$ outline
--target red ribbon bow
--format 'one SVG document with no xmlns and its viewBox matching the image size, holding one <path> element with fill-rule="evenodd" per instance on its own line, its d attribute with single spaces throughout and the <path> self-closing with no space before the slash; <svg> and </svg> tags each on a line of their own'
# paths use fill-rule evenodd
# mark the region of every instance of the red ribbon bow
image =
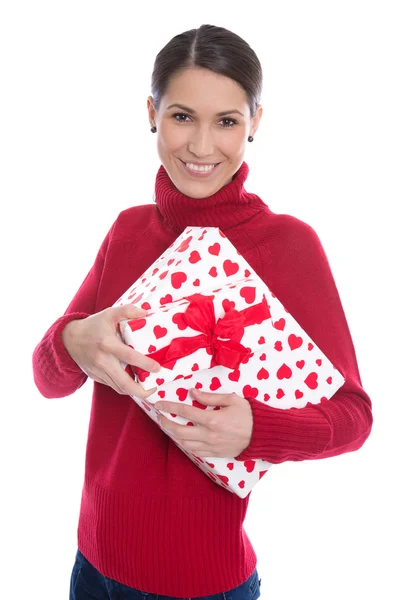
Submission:
<svg viewBox="0 0 404 600">
<path fill-rule="evenodd" d="M 212 358 L 210 367 L 221 365 L 231 369 L 238 369 L 243 360 L 251 354 L 251 349 L 243 346 L 238 340 L 243 337 L 245 327 L 254 324 L 259 324 L 272 316 L 265 295 L 260 303 L 239 311 L 233 308 L 228 309 L 223 317 L 216 321 L 215 317 L 213 300 L 214 296 L 205 296 L 201 294 L 194 294 L 185 298 L 189 301 L 189 305 L 182 315 L 184 324 L 202 334 L 192 337 L 184 337 L 174 338 L 168 346 L 147 355 L 157 361 L 161 366 L 172 370 L 177 360 L 193 353 L 198 349 L 205 348 Z M 137 367 L 131 367 L 142 382 L 148 376 L 149 372 Z"/>
</svg>

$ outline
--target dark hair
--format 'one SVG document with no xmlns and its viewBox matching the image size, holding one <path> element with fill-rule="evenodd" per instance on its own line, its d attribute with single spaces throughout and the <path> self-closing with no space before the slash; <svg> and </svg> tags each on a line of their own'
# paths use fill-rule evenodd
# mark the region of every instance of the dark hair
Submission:
<svg viewBox="0 0 404 600">
<path fill-rule="evenodd" d="M 238 82 L 245 91 L 247 95 L 251 116 L 254 117 L 260 100 L 262 89 L 262 70 L 260 62 L 256 54 L 245 40 L 236 34 L 224 28 L 211 25 L 203 24 L 197 29 L 191 29 L 175 36 L 164 46 L 156 56 L 151 81 L 151 88 L 154 106 L 158 110 L 162 96 L 166 91 L 171 77 L 176 73 L 191 67 L 199 67 L 209 69 L 214 72 L 228 77 Z"/>
</svg>

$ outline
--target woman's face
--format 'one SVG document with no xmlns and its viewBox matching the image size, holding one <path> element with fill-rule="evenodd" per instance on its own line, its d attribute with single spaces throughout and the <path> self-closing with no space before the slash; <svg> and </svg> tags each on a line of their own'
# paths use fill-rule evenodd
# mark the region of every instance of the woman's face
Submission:
<svg viewBox="0 0 404 600">
<path fill-rule="evenodd" d="M 246 94 L 238 83 L 229 78 L 206 69 L 189 68 L 174 75 L 161 101 L 158 113 L 154 107 L 151 95 L 147 101 L 150 124 L 157 127 L 157 148 L 159 157 L 175 186 L 186 195 L 193 198 L 204 198 L 212 195 L 229 182 L 244 160 L 245 146 L 249 135 L 254 135 L 262 115 L 262 106 L 258 107 L 256 116 L 252 120 Z M 206 165 L 210 170 L 203 172 L 192 170 L 192 167 Z"/>
</svg>

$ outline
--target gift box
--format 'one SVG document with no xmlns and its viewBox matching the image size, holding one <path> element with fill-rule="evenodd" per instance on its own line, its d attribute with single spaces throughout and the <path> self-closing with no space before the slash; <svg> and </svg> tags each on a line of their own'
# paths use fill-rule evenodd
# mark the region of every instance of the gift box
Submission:
<svg viewBox="0 0 404 600">
<path fill-rule="evenodd" d="M 285 410 L 328 401 L 343 384 L 345 379 L 218 228 L 188 227 L 181 235 L 117 301 L 114 306 L 131 303 L 149 310 L 145 318 L 120 321 L 117 333 L 125 343 L 157 361 L 162 367 L 158 374 L 120 363 L 146 390 L 157 388 L 146 400 L 132 395 L 133 400 L 157 423 L 158 410 L 153 406 L 157 401 L 165 398 L 171 402 L 193 404 L 189 390 L 195 387 L 207 392 L 232 393 L 255 399 L 271 406 Z M 213 482 L 244 499 L 272 464 L 260 459 L 239 461 L 232 457 L 199 457 L 177 445 Z M 188 422 L 182 417 L 163 412 L 166 418 L 185 426 Z M 204 410 L 216 410 L 221 408 L 208 406 Z"/>
</svg>

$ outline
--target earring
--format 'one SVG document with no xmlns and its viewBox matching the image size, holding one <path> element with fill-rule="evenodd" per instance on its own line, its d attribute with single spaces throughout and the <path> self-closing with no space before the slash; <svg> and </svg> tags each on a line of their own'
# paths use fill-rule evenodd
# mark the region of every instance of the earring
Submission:
<svg viewBox="0 0 404 600">
<path fill-rule="evenodd" d="M 151 132 L 154 133 L 158 130 L 156 128 L 154 125 L 151 129 Z"/>
<path fill-rule="evenodd" d="M 248 136 L 248 142 L 252 142 L 254 140 L 253 136 L 249 135 L 251 136 Z"/>
</svg>

